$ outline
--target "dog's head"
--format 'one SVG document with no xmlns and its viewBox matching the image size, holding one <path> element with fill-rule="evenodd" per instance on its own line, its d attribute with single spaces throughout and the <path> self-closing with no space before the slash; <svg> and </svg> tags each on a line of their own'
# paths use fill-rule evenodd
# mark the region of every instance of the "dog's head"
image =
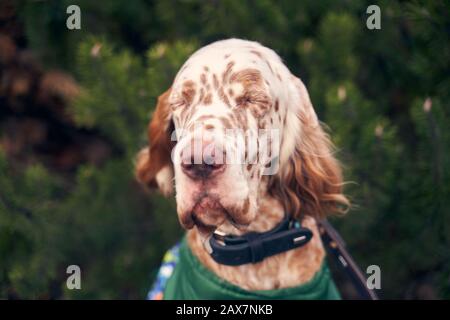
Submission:
<svg viewBox="0 0 450 320">
<path fill-rule="evenodd" d="M 150 144 L 138 154 L 136 168 L 138 181 L 150 186 L 158 186 L 165 195 L 171 194 L 175 183 L 178 216 L 184 228 L 192 228 L 195 224 L 202 233 L 212 232 L 218 226 L 233 226 L 242 230 L 253 221 L 258 213 L 258 199 L 268 195 L 280 200 L 286 211 L 297 218 L 301 215 L 321 216 L 340 211 L 348 202 L 341 192 L 342 182 L 340 167 L 332 153 L 332 145 L 320 125 L 306 89 L 302 82 L 290 73 L 275 52 L 254 42 L 232 39 L 217 42 L 202 48 L 192 55 L 180 69 L 170 89 L 160 96 L 148 131 Z"/>
</svg>

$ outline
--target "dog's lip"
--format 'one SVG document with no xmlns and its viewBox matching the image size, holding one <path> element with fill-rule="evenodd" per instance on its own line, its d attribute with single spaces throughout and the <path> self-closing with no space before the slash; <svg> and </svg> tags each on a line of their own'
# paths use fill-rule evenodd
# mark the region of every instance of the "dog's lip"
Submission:
<svg viewBox="0 0 450 320">
<path fill-rule="evenodd" d="M 232 220 L 230 220 L 231 224 L 237 229 L 241 231 L 246 231 L 249 225 L 250 224 L 239 224 Z"/>
<path fill-rule="evenodd" d="M 213 232 L 217 229 L 217 226 L 214 226 L 203 223 L 195 214 L 193 211 L 192 215 L 192 219 L 193 223 L 196 227 L 200 236 L 201 242 L 205 250 L 210 254 L 212 253 L 212 249 L 210 244 L 209 241 L 212 236 Z"/>
<path fill-rule="evenodd" d="M 241 224 L 237 223 L 233 217 L 231 215 L 226 209 L 224 209 L 226 213 L 227 218 L 231 224 L 232 225 L 237 229 L 241 231 L 245 231 L 245 229 L 250 225 L 248 224 Z"/>
<path fill-rule="evenodd" d="M 244 224 L 239 223 L 234 219 L 229 210 L 222 205 L 219 200 L 219 204 L 221 208 L 225 213 L 227 218 L 232 225 L 236 228 L 241 231 L 245 231 L 247 227 L 248 227 L 250 223 Z"/>
<path fill-rule="evenodd" d="M 200 219 L 199 219 L 195 213 L 194 211 L 192 214 L 192 219 L 195 226 L 203 233 L 210 233 L 214 232 L 217 227 L 217 226 L 206 224 Z"/>
<path fill-rule="evenodd" d="M 228 209 L 224 206 L 222 204 L 219 199 L 214 199 L 219 207 L 225 214 L 226 218 L 233 226 L 239 230 L 244 230 L 248 227 L 249 223 L 247 224 L 241 224 L 237 222 L 236 221 L 233 217 Z M 214 230 L 219 227 L 223 224 L 223 222 L 220 224 L 215 226 L 202 224 L 205 226 L 210 227 L 214 227 Z M 197 218 L 195 214 L 195 212 L 193 212 L 193 217 Z M 204 197 L 198 201 L 196 205 L 201 201 Z M 196 220 L 201 223 L 203 222 L 198 219 Z"/>
<path fill-rule="evenodd" d="M 212 194 L 204 193 L 198 196 L 197 200 L 188 214 L 183 216 L 188 217 L 182 224 L 189 229 L 193 228 L 195 225 L 203 238 L 206 238 L 212 236 L 213 232 L 220 227 L 227 221 L 235 228 L 240 231 L 245 231 L 250 224 L 250 222 L 245 224 L 239 223 L 235 220 L 231 213 L 221 202 L 219 196 Z M 225 218 L 223 222 L 217 224 L 217 225 L 205 223 L 201 218 L 201 215 L 196 214 L 196 208 L 198 211 L 198 206 L 201 206 L 201 202 L 206 198 L 208 198 L 215 202 L 214 205 L 218 205 L 216 209 L 222 210 L 225 215 Z"/>
</svg>

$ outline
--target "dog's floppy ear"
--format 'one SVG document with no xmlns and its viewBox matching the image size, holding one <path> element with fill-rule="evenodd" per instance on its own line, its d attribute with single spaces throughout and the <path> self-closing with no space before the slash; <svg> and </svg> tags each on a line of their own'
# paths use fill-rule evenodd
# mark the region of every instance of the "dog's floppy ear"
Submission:
<svg viewBox="0 0 450 320">
<path fill-rule="evenodd" d="M 171 135 L 173 128 L 171 124 L 171 110 L 168 101 L 171 89 L 168 90 L 159 96 L 156 108 L 148 127 L 148 132 L 149 146 L 141 150 L 137 156 L 135 169 L 137 181 L 149 187 L 158 187 L 165 196 L 170 195 L 173 191 L 173 167 L 171 157 L 171 153 L 174 142 L 171 141 Z"/>
<path fill-rule="evenodd" d="M 304 215 L 322 218 L 330 214 L 344 213 L 349 208 L 349 202 L 342 192 L 343 179 L 340 165 L 333 153 L 333 146 L 328 136 L 324 131 L 319 121 L 312 105 L 307 91 L 300 79 L 292 76 L 289 101 L 293 106 L 288 106 L 286 129 L 287 136 L 283 137 L 284 142 L 291 146 L 280 146 L 290 153 L 284 155 L 284 162 L 280 163 L 280 170 L 278 175 L 272 178 L 269 190 L 272 194 L 280 198 L 285 205 L 287 212 L 297 219 Z"/>
</svg>

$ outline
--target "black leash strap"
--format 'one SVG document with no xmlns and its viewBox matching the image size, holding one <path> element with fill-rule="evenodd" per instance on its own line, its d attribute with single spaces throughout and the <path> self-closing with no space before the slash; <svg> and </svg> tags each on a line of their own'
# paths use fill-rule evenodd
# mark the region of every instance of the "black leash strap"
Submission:
<svg viewBox="0 0 450 320">
<path fill-rule="evenodd" d="M 368 300 L 378 300 L 378 297 L 374 290 L 367 288 L 366 279 L 364 275 L 348 252 L 344 242 L 332 225 L 326 220 L 319 221 L 319 230 L 323 243 L 338 262 L 338 263 L 345 271 L 350 278 L 354 286 L 362 298 Z"/>
</svg>

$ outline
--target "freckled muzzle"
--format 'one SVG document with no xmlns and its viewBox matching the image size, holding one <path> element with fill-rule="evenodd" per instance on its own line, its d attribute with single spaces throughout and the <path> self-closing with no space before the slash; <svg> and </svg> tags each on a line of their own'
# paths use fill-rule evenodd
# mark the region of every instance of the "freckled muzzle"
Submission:
<svg viewBox="0 0 450 320">
<path fill-rule="evenodd" d="M 263 161 L 264 157 L 256 154 L 263 145 L 257 141 L 258 134 L 254 132 L 250 134 L 241 130 L 230 132 L 221 128 L 212 132 L 203 128 L 197 131 L 193 131 L 181 138 L 176 150 L 175 172 L 178 210 L 180 221 L 185 228 L 189 229 L 195 226 L 205 234 L 212 232 L 216 228 L 224 223 L 228 226 L 232 226 L 242 230 L 251 223 L 256 213 L 257 201 L 254 193 L 250 193 L 252 186 L 258 183 L 263 167 L 262 163 L 250 162 L 255 164 L 250 165 L 246 161 Z"/>
</svg>

